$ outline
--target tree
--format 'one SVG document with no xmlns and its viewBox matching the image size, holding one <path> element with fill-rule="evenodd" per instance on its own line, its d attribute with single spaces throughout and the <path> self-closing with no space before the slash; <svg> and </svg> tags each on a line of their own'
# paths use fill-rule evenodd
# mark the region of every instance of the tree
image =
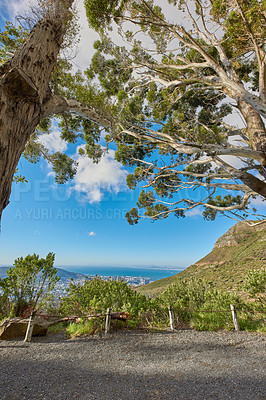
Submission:
<svg viewBox="0 0 266 400">
<path fill-rule="evenodd" d="M 79 73 L 75 75 L 70 73 L 71 65 L 67 60 L 60 58 L 60 50 L 71 42 L 75 34 L 72 5 L 74 0 L 40 0 L 36 24 L 28 30 L 22 27 L 16 28 L 11 24 L 7 25 L 6 30 L 1 33 L 0 38 L 1 45 L 0 50 L 1 61 L 0 72 L 0 212 L 0 219 L 4 208 L 8 205 L 12 183 L 19 159 L 23 153 L 27 159 L 35 163 L 43 156 L 51 163 L 56 174 L 56 181 L 60 184 L 73 177 L 76 167 L 74 162 L 65 154 L 59 152 L 52 155 L 38 142 L 38 134 L 49 130 L 51 117 L 61 115 L 62 136 L 70 142 L 74 142 L 78 136 L 77 130 L 82 127 L 83 137 L 91 144 L 93 135 L 100 136 L 98 124 L 108 129 L 110 122 L 91 106 L 90 102 L 101 102 L 94 94 L 81 85 L 83 79 Z M 76 114 L 76 119 L 71 119 L 71 114 Z M 83 99 L 83 104 L 79 103 L 78 98 Z M 97 122 L 94 127 L 90 121 Z M 100 149 L 96 145 L 93 150 Z"/>
<path fill-rule="evenodd" d="M 266 132 L 265 128 L 266 106 L 266 58 L 265 54 L 266 12 L 265 3 L 257 0 L 219 0 L 167 1 L 171 7 L 171 21 L 176 16 L 175 22 L 169 22 L 162 7 L 163 2 L 138 0 L 123 2 L 123 6 L 113 11 L 113 16 L 118 24 L 118 30 L 126 44 L 123 48 L 114 44 L 108 36 L 109 32 L 90 19 L 91 24 L 102 32 L 102 40 L 94 44 L 97 50 L 87 74 L 89 78 L 97 77 L 107 96 L 113 98 L 112 114 L 115 121 L 114 136 L 118 145 L 116 157 L 126 165 L 136 167 L 134 173 L 128 176 L 128 186 L 133 189 L 140 182 L 144 182 L 144 189 L 141 193 L 137 205 L 127 214 L 130 224 L 137 223 L 140 217 L 155 219 L 165 218 L 172 213 L 180 218 L 200 205 L 204 217 L 212 220 L 220 213 L 235 218 L 246 218 L 257 211 L 249 209 L 249 201 L 255 196 L 260 195 L 266 199 Z M 122 71 L 130 75 L 125 83 Z M 236 122 L 241 118 L 243 126 Z"/>
<path fill-rule="evenodd" d="M 265 94 L 265 4 L 257 0 L 208 1 L 198 0 L 188 2 L 168 0 L 169 5 L 188 21 L 185 25 L 169 22 L 161 9 L 154 1 L 104 0 L 85 1 L 89 23 L 102 34 L 102 40 L 95 44 L 96 53 L 86 73 L 71 74 L 71 64 L 59 55 L 69 34 L 71 42 L 75 33 L 71 8 L 73 0 L 56 0 L 40 2 L 42 15 L 30 32 L 18 32 L 12 25 L 1 36 L 5 58 L 0 70 L 1 121 L 0 132 L 0 217 L 9 200 L 11 186 L 18 161 L 22 154 L 33 163 L 44 157 L 52 164 L 56 175 L 56 182 L 63 183 L 75 175 L 76 163 L 64 153 L 51 154 L 38 142 L 38 135 L 43 132 L 49 132 L 51 117 L 59 116 L 62 138 L 73 143 L 81 136 L 87 144 L 82 154 L 92 157 L 96 163 L 104 152 L 99 144 L 102 129 L 109 131 L 106 142 L 115 141 L 118 147 L 116 159 L 131 167 L 136 166 L 135 172 L 128 177 L 129 188 L 133 188 L 143 180 L 146 190 L 142 191 L 137 206 L 144 211 L 144 217 L 155 219 L 164 218 L 171 214 L 181 217 L 198 206 L 203 207 L 204 218 L 214 219 L 218 212 L 237 218 L 246 218 L 250 199 L 258 194 L 266 198 L 265 169 L 265 154 L 266 140 L 264 119 L 266 115 Z M 114 20 L 118 23 L 119 31 L 127 43 L 126 47 L 116 46 L 108 37 L 109 23 Z M 226 118 L 237 113 L 241 116 L 245 126 L 233 126 Z M 128 213 L 129 223 L 136 223 L 142 214 L 135 208 Z M 225 156 L 238 160 L 238 164 L 227 160 Z M 127 24 L 133 25 L 134 29 L 129 32 Z"/>
<path fill-rule="evenodd" d="M 49 253 L 44 260 L 35 254 L 19 258 L 14 261 L 14 266 L 9 268 L 7 271 L 7 277 L 3 279 L 0 279 L 0 287 L 2 290 L 2 296 L 6 303 L 8 303 L 11 309 L 11 313 L 15 316 L 20 316 L 27 307 L 34 309 L 39 308 L 44 301 L 48 301 L 51 297 L 51 293 L 55 285 L 60 278 L 56 276 L 57 272 L 57 269 L 53 267 L 55 255 L 53 253 Z"/>
</svg>

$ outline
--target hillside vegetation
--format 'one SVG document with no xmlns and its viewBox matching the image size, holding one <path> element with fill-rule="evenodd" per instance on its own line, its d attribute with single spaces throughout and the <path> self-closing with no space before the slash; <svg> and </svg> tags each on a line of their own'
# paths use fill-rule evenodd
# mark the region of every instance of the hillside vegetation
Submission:
<svg viewBox="0 0 266 400">
<path fill-rule="evenodd" d="M 59 320 L 63 325 L 57 326 L 56 330 L 63 328 L 71 336 L 77 336 L 91 334 L 105 330 L 105 316 L 108 309 L 123 315 L 117 323 L 116 328 L 123 328 L 123 320 L 130 327 L 165 329 L 169 327 L 169 306 L 172 311 L 174 328 L 187 327 L 200 330 L 234 329 L 230 308 L 232 304 L 237 308 L 240 329 L 261 332 L 265 331 L 264 319 L 266 310 L 263 306 L 266 280 L 265 269 L 257 269 L 250 273 L 251 255 L 251 248 L 256 247 L 256 255 L 262 254 L 260 260 L 262 266 L 264 254 L 261 246 L 263 229 L 256 230 L 254 234 L 244 230 L 233 229 L 216 242 L 214 252 L 219 252 L 214 259 L 207 256 L 196 265 L 181 273 L 173 279 L 169 278 L 153 284 L 153 299 L 138 292 L 121 279 L 117 281 L 112 279 L 104 280 L 100 277 L 87 278 L 84 282 L 75 283 L 70 281 L 66 295 L 55 303 L 52 292 L 59 279 L 57 269 L 53 267 L 55 254 L 50 252 L 44 260 L 35 254 L 14 260 L 14 267 L 7 271 L 7 277 L 0 280 L 0 320 L 13 317 L 18 317 L 22 318 L 29 315 L 33 309 L 41 313 L 65 317 Z M 247 295 L 252 296 L 252 301 L 243 299 L 240 294 L 217 288 L 219 279 L 220 287 L 226 274 L 230 277 L 230 264 L 232 272 L 234 263 L 238 260 L 237 254 L 247 254 L 249 261 L 249 270 L 245 279 L 245 286 L 248 291 Z M 237 285 L 244 281 L 242 269 L 234 280 L 230 280 Z M 230 258 L 223 262 L 222 252 L 227 246 L 230 250 Z M 216 286 L 209 283 L 211 279 L 202 279 L 201 269 L 205 272 L 205 276 L 212 277 Z M 214 278 L 214 274 L 216 270 L 221 272 Z M 219 266 L 212 270 L 208 265 Z M 225 270 L 223 266 L 229 263 L 229 267 Z M 154 296 L 154 291 L 163 292 Z M 3 320 L 3 324 L 9 323 Z"/>
<path fill-rule="evenodd" d="M 137 292 L 153 297 L 164 291 L 170 285 L 180 280 L 194 278 L 200 278 L 212 283 L 215 288 L 220 289 L 224 289 L 232 291 L 236 290 L 245 295 L 243 285 L 247 272 L 253 268 L 258 269 L 266 265 L 266 223 L 253 227 L 249 226 L 243 222 L 239 222 L 231 228 L 222 236 L 217 240 L 212 251 L 203 258 L 183 271 L 174 276 L 156 281 L 144 286 L 137 288 Z"/>
</svg>

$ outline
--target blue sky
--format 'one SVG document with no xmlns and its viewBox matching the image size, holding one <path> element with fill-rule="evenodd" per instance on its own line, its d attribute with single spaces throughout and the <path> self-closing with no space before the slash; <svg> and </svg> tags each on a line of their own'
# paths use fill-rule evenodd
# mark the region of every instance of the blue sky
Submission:
<svg viewBox="0 0 266 400">
<path fill-rule="evenodd" d="M 170 217 L 166 220 L 154 222 L 144 221 L 134 226 L 130 226 L 125 219 L 125 213 L 135 205 L 139 193 L 127 190 L 125 182 L 127 171 L 114 160 L 113 150 L 96 166 L 89 160 L 80 158 L 73 146 L 67 146 L 61 139 L 55 123 L 51 135 L 44 135 L 41 140 L 51 151 L 65 150 L 79 161 L 78 173 L 72 182 L 59 186 L 54 183 L 54 177 L 45 160 L 35 165 L 29 163 L 22 158 L 19 164 L 19 173 L 25 176 L 29 183 L 14 184 L 9 205 L 3 213 L 0 240 L 0 265 L 11 265 L 16 258 L 34 253 L 44 256 L 51 251 L 56 253 L 56 266 L 159 266 L 183 268 L 188 266 L 202 257 L 212 249 L 216 239 L 228 230 L 236 222 L 221 216 L 214 222 L 205 221 L 197 212 L 182 220 Z M 22 13 L 29 1 L 25 0 L 4 0 L 0 9 L 1 26 L 6 18 L 13 19 L 16 14 Z M 79 53 L 76 59 L 77 66 L 81 67 L 87 63 L 88 50 Z M 81 44 L 84 42 L 86 35 L 82 35 Z M 91 41 L 97 37 L 90 37 Z"/>
<path fill-rule="evenodd" d="M 104 196 L 100 202 L 90 203 L 80 199 L 77 193 L 70 194 L 68 190 L 71 184 L 65 185 L 59 188 L 54 184 L 53 177 L 47 177 L 47 168 L 44 162 L 38 165 L 32 165 L 22 159 L 20 163 L 20 173 L 24 174 L 28 180 L 29 184 L 14 184 L 11 200 L 3 215 L 0 243 L 1 264 L 11 264 L 15 258 L 35 252 L 43 256 L 52 251 L 56 253 L 56 265 L 109 265 L 142 266 L 147 265 L 185 267 L 202 257 L 211 250 L 216 239 L 235 223 L 231 220 L 220 218 L 213 222 L 204 221 L 199 215 L 177 220 L 173 217 L 153 223 L 149 221 L 144 221 L 135 226 L 129 226 L 125 218 L 125 212 L 133 206 L 137 198 L 136 193 L 126 190 L 116 193 L 102 190 Z"/>
<path fill-rule="evenodd" d="M 185 267 L 196 261 L 211 250 L 216 239 L 235 223 L 231 220 L 220 218 L 213 222 L 204 221 L 201 216 L 196 215 L 181 219 L 171 217 L 166 220 L 153 223 L 149 221 L 144 221 L 135 226 L 130 226 L 125 219 L 125 214 L 135 203 L 137 199 L 137 192 L 128 191 L 122 179 L 108 189 L 106 185 L 107 180 L 91 185 L 88 178 L 86 187 L 80 190 L 74 189 L 80 181 L 79 173 L 75 180 L 65 185 L 56 185 L 50 170 L 45 161 L 35 165 L 29 163 L 22 158 L 19 164 L 19 172 L 25 176 L 29 183 L 14 184 L 10 202 L 3 215 L 0 242 L 0 265 L 11 264 L 14 259 L 34 252 L 44 256 L 50 251 L 56 252 L 56 265 L 61 266 L 73 265 L 80 266 L 90 265 L 123 266 L 160 266 Z M 99 191 L 101 197 L 100 201 L 94 201 L 92 196 L 96 196 Z M 97 174 L 101 175 L 101 165 Z M 89 175 L 90 166 L 86 170 Z"/>
</svg>

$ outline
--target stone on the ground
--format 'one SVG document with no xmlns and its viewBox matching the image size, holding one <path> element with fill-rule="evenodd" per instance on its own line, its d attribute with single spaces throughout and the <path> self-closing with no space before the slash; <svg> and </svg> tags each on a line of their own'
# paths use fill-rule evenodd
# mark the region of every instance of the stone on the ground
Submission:
<svg viewBox="0 0 266 400">
<path fill-rule="evenodd" d="M 28 324 L 28 319 L 16 318 L 10 318 L 2 321 L 0 325 L 0 340 L 11 340 L 17 338 L 21 338 L 25 337 L 26 332 Z M 49 326 L 49 322 L 43 319 L 39 318 L 35 318 L 33 332 L 33 336 L 42 336 L 46 335 Z"/>
</svg>

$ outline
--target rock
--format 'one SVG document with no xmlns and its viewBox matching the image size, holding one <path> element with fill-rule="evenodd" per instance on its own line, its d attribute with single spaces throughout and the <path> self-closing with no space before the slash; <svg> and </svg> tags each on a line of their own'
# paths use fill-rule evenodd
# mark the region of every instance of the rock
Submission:
<svg viewBox="0 0 266 400">
<path fill-rule="evenodd" d="M 236 246 L 240 244 L 255 232 L 257 232 L 265 230 L 266 226 L 266 222 L 254 226 L 250 226 L 244 222 L 239 222 L 228 230 L 228 231 L 217 240 L 214 246 L 214 248 L 219 248 Z"/>
<path fill-rule="evenodd" d="M 17 338 L 21 338 L 25 337 L 26 332 L 28 324 L 28 319 L 16 318 L 10 318 L 4 320 L 0 325 L 0 340 L 11 340 Z M 39 318 L 35 318 L 33 332 L 33 336 L 45 336 L 48 328 L 50 324 L 49 322 L 43 319 Z"/>
</svg>

